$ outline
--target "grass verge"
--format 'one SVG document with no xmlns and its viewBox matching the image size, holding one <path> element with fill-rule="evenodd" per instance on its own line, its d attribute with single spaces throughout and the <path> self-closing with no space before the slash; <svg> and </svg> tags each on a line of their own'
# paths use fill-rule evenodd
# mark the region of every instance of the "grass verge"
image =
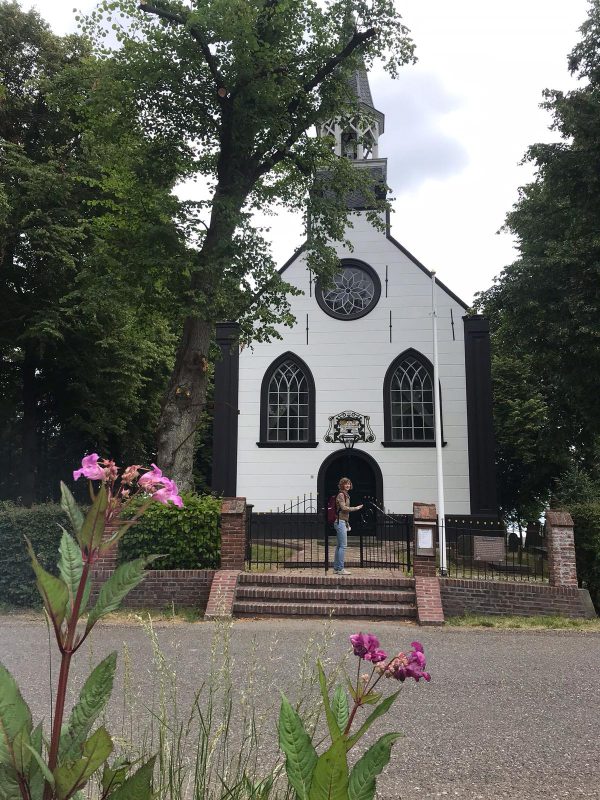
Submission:
<svg viewBox="0 0 600 800">
<path fill-rule="evenodd" d="M 571 618 L 556 615 L 524 616 L 503 616 L 468 614 L 462 616 L 445 618 L 447 626 L 464 627 L 478 627 L 508 629 L 562 629 L 592 631 L 600 631 L 600 618 L 590 620 Z"/>
</svg>

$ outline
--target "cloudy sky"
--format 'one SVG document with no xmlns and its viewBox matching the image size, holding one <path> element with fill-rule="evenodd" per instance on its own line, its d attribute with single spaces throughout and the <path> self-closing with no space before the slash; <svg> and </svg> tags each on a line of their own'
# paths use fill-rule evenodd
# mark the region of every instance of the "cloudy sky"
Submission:
<svg viewBox="0 0 600 800">
<path fill-rule="evenodd" d="M 550 114 L 539 108 L 544 88 L 569 89 L 576 84 L 567 71 L 567 55 L 579 38 L 577 30 L 587 16 L 588 0 L 505 0 L 501 3 L 478 0 L 395 0 L 417 46 L 418 65 L 404 68 L 395 82 L 382 73 L 370 76 L 375 106 L 386 115 L 386 131 L 380 142 L 380 156 L 388 157 L 388 181 L 395 195 L 392 234 L 459 296 L 471 303 L 474 293 L 487 288 L 501 269 L 515 258 L 510 236 L 497 233 L 516 198 L 518 187 L 531 179 L 531 167 L 518 164 L 529 144 L 556 138 L 548 129 Z M 73 5 L 87 11 L 95 4 L 86 0 L 23 0 L 24 7 L 36 7 L 58 34 L 74 31 Z M 301 222 L 286 214 L 273 227 L 272 241 L 276 259 L 282 264 L 301 241 Z"/>
</svg>

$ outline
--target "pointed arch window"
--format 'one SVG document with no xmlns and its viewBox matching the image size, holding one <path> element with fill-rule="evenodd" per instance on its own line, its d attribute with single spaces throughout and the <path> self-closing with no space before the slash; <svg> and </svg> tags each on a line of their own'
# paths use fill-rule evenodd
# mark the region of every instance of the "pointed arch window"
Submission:
<svg viewBox="0 0 600 800">
<path fill-rule="evenodd" d="M 293 353 L 287 352 L 274 361 L 264 375 L 261 388 L 261 405 L 260 440 L 257 444 L 262 447 L 316 447 L 315 434 L 315 385 L 311 371 L 304 361 Z"/>
<path fill-rule="evenodd" d="M 433 382 L 433 366 L 427 358 L 413 349 L 409 349 L 397 357 L 389 367 L 384 380 L 384 425 L 385 433 L 384 446 L 435 447 L 435 428 Z"/>
</svg>

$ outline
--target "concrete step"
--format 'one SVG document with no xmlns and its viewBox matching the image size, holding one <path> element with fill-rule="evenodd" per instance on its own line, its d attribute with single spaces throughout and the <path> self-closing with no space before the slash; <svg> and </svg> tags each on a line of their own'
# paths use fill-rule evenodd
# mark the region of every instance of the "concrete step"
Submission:
<svg viewBox="0 0 600 800">
<path fill-rule="evenodd" d="M 415 593 L 413 587 L 399 588 L 394 587 L 388 588 L 373 587 L 324 586 L 314 587 L 310 586 L 278 584 L 274 585 L 262 584 L 242 584 L 237 586 L 236 595 L 236 601 L 270 601 L 315 603 L 324 602 L 338 604 L 361 604 L 365 603 L 373 604 L 402 605 L 415 603 Z"/>
<path fill-rule="evenodd" d="M 328 602 L 301 603 L 303 602 L 240 601 L 236 600 L 233 607 L 234 616 L 240 617 L 255 616 L 285 616 L 292 617 L 296 616 L 349 617 L 357 618 L 416 619 L 416 607 L 412 604 L 400 604 L 390 605 L 378 603 L 364 603 L 356 604 Z"/>
</svg>

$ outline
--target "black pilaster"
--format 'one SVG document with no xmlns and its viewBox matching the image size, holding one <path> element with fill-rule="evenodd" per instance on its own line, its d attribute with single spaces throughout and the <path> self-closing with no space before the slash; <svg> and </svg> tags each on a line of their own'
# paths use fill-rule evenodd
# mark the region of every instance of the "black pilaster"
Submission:
<svg viewBox="0 0 600 800">
<path fill-rule="evenodd" d="M 235 497 L 237 480 L 238 406 L 239 360 L 239 339 L 240 327 L 238 323 L 224 322 L 216 324 L 216 340 L 220 350 L 220 356 L 215 365 L 214 384 L 213 454 L 212 475 L 212 491 L 227 497 Z"/>
<path fill-rule="evenodd" d="M 489 321 L 481 316 L 464 317 L 466 386 L 468 429 L 469 474 L 471 515 L 496 517 L 498 513 L 495 462 L 495 446 L 493 428 L 492 405 L 491 356 L 489 327 Z"/>
</svg>

